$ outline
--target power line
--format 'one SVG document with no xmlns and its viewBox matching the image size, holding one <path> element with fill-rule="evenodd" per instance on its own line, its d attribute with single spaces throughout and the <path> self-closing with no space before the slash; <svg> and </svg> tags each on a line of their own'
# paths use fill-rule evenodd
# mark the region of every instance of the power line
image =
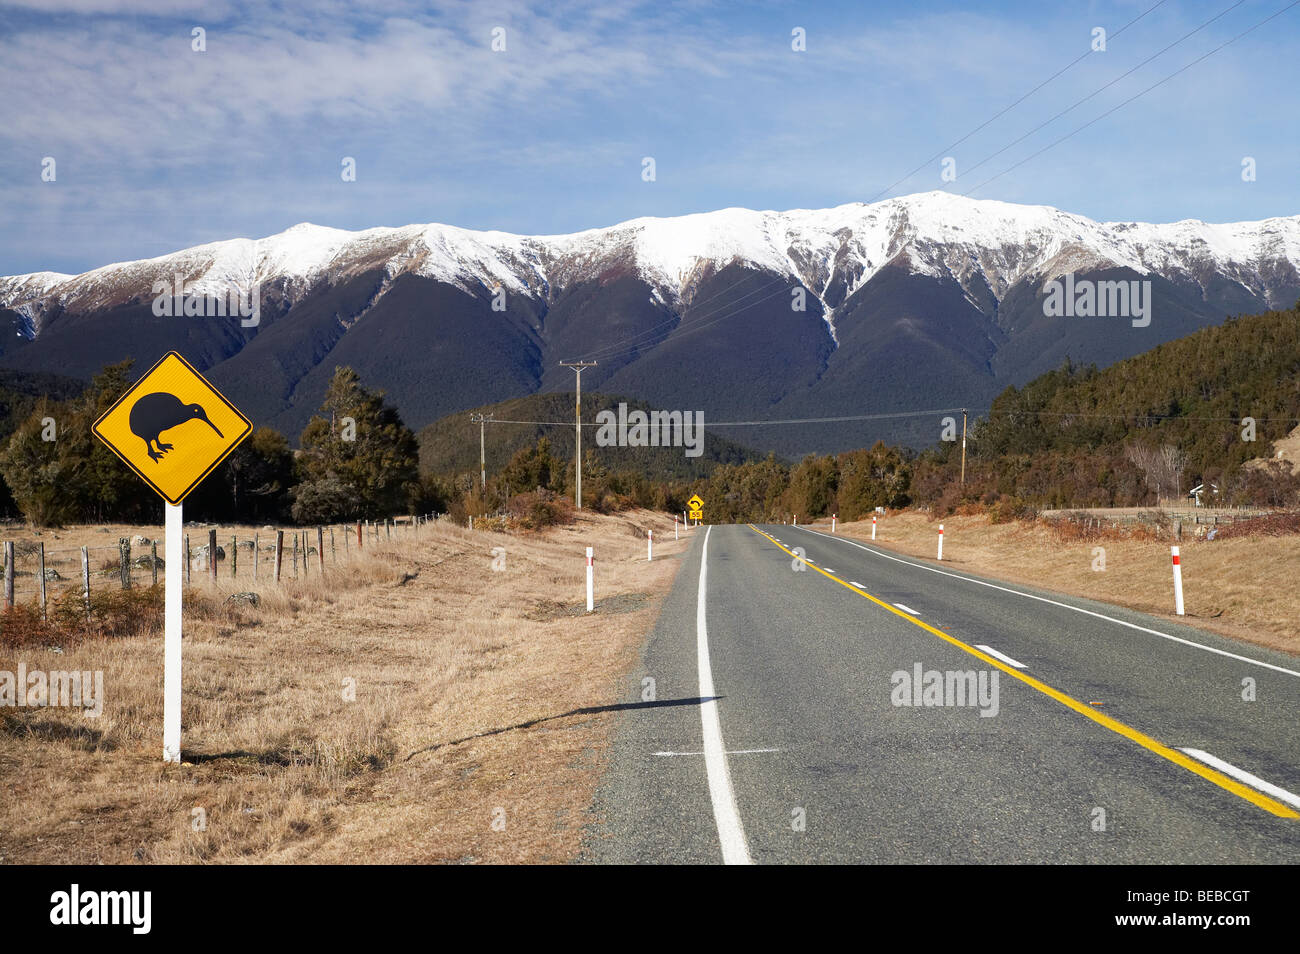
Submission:
<svg viewBox="0 0 1300 954">
<path fill-rule="evenodd" d="M 1188 39 L 1245 2 L 1245 0 L 1237 1 L 1183 36 L 1102 86 L 1083 97 L 998 150 L 982 159 L 965 171 L 968 173 L 988 162 L 1029 137 L 1138 70 Z"/>
<path fill-rule="evenodd" d="M 963 195 L 969 196 L 970 192 L 974 192 L 1070 138 L 1189 69 L 1296 6 L 1300 4 L 1300 0 L 1295 1 L 1187 64 L 1131 97 L 1070 132 L 974 187 Z"/>
<path fill-rule="evenodd" d="M 967 197 L 985 186 L 1103 119 L 1231 44 L 1300 3 L 1300 0 L 1295 1 L 1207 53 L 1194 60 L 1150 86 L 1065 135 L 963 193 L 952 193 L 952 197 L 962 196 Z M 1140 63 L 1037 126 L 1010 143 L 976 163 L 971 169 L 978 168 L 1095 96 L 1114 85 L 1140 68 L 1172 49 L 1242 4 L 1244 0 L 1237 1 Z M 636 340 L 674 323 L 675 319 L 660 324 L 630 337 L 589 353 L 604 356 L 607 361 L 631 354 L 650 344 L 650 340 L 626 348 L 627 342 Z M 707 321 L 697 319 L 686 326 L 678 336 L 703 329 L 728 318 L 733 317 L 774 297 L 781 292 L 775 292 L 728 314 L 724 314 L 713 320 Z M 701 318 L 707 318 L 719 311 L 735 305 L 766 287 L 785 283 L 786 277 L 782 276 L 734 301 L 726 303 Z M 1116 36 L 1160 5 L 1159 2 L 1111 36 Z M 1052 77 L 998 115 L 1001 115 L 1050 81 Z M 738 282 L 705 300 L 712 301 L 736 286 Z M 973 135 L 982 126 L 963 137 L 958 143 Z M 915 170 L 907 176 L 914 174 Z"/>
<path fill-rule="evenodd" d="M 1142 420 L 1161 422 L 1226 422 L 1239 423 L 1241 418 L 1237 416 L 1174 415 L 1151 412 L 1113 413 L 1043 411 L 1023 409 L 984 411 L 985 420 L 994 417 L 1029 416 L 1129 421 Z M 704 421 L 704 427 L 785 425 L 798 424 L 836 423 L 918 417 L 926 417 L 961 412 L 962 406 L 929 410 L 886 412 L 871 414 L 808 418 L 751 420 L 745 421 Z M 573 421 L 540 421 L 497 419 L 489 419 L 487 423 L 538 426 L 573 426 Z M 1300 421 L 1300 416 L 1291 415 L 1280 417 L 1252 417 L 1258 423 Z M 596 427 L 607 426 L 593 422 L 583 422 L 582 427 Z"/>
<path fill-rule="evenodd" d="M 1089 49 L 1023 95 L 1017 100 L 1001 110 L 954 142 L 950 144 L 871 198 L 867 202 L 873 202 L 885 195 L 926 167 L 1016 107 L 1057 78 L 1091 55 L 1094 50 Z M 1110 40 L 1116 38 L 1131 26 L 1164 4 L 1168 0 L 1160 0 L 1110 35 Z"/>
<path fill-rule="evenodd" d="M 660 329 L 676 323 L 682 331 L 678 336 L 698 329 L 705 320 L 721 311 L 738 304 L 745 299 L 778 284 L 784 286 L 786 282 L 785 275 L 767 281 L 760 287 L 699 316 L 692 316 L 690 323 L 683 323 L 679 316 L 632 335 L 625 339 L 607 345 L 588 353 L 583 357 L 595 357 L 608 362 L 656 343 L 651 338 L 629 346 L 629 343 L 648 335 L 652 335 Z M 746 279 L 741 279 L 705 300 L 706 302 L 714 300 L 742 283 Z M 769 299 L 781 292 L 775 292 L 744 307 L 742 311 Z M 693 309 L 701 306 L 692 304 Z"/>
<path fill-rule="evenodd" d="M 812 418 L 735 421 L 704 422 L 704 427 L 741 426 L 749 426 L 775 424 L 797 424 L 847 422 L 908 417 L 919 417 L 961 411 L 961 407 L 931 410 L 888 412 L 873 414 Z M 561 421 L 530 421 L 495 419 L 487 423 L 545 426 L 568 426 L 573 422 Z M 606 426 L 593 422 L 588 422 L 581 425 L 585 427 L 595 427 Z"/>
</svg>

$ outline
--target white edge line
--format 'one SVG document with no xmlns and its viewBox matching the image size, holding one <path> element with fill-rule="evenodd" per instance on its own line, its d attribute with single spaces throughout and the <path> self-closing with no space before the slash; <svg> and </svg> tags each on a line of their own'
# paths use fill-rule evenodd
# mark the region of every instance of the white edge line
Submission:
<svg viewBox="0 0 1300 954">
<path fill-rule="evenodd" d="M 1181 748 L 1181 751 L 1258 790 L 1300 809 L 1300 796 L 1239 768 L 1202 750 L 1191 748 Z"/>
<path fill-rule="evenodd" d="M 915 616 L 917 615 L 917 611 L 901 603 L 893 603 L 892 605 L 899 609 L 900 609 L 909 614 Z"/>
<path fill-rule="evenodd" d="M 1162 638 L 1264 668 L 1299 677 L 1300 672 L 1206 645 L 1069 604 L 928 566 L 888 554 L 836 535 L 822 534 L 799 527 L 806 532 L 845 543 L 882 558 L 968 582 L 1063 608 L 1104 620 L 1135 630 L 1158 636 Z"/>
<path fill-rule="evenodd" d="M 980 644 L 976 644 L 976 648 L 1018 669 L 1027 669 L 1026 665 L 1010 657 L 987 645 Z"/>
<path fill-rule="evenodd" d="M 711 529 L 710 525 L 703 540 L 697 600 L 697 656 L 700 706 L 707 778 L 724 864 L 754 864 L 748 848 L 730 779 L 711 671 L 706 620 L 707 595 L 707 549 Z"/>
</svg>

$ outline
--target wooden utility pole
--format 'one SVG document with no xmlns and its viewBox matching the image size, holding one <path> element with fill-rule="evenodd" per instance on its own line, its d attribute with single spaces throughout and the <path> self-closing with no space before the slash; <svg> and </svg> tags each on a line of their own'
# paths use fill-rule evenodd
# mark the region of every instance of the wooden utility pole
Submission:
<svg viewBox="0 0 1300 954">
<path fill-rule="evenodd" d="M 961 472 L 960 483 L 964 487 L 964 479 L 966 455 L 966 440 L 967 418 L 967 410 L 962 408 L 963 418 L 961 454 Z"/>
<path fill-rule="evenodd" d="M 561 366 L 572 368 L 575 372 L 576 379 L 575 426 L 576 433 L 575 442 L 575 509 L 582 509 L 581 478 L 582 458 L 581 453 L 581 373 L 585 368 L 596 366 L 596 362 L 577 361 L 579 362 L 560 362 Z"/>
<path fill-rule="evenodd" d="M 471 420 L 480 424 L 480 458 L 481 480 L 481 487 L 485 488 L 486 484 L 485 469 L 485 423 L 493 421 L 494 415 L 486 415 L 481 414 L 471 414 Z"/>
</svg>

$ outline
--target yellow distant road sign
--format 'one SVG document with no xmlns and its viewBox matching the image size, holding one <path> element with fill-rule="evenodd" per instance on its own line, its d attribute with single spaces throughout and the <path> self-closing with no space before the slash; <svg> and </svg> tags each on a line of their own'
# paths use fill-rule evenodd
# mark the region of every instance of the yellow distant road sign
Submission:
<svg viewBox="0 0 1300 954">
<path fill-rule="evenodd" d="M 167 502 L 177 504 L 191 491 L 252 431 L 252 423 L 176 352 L 167 353 L 96 421 L 92 431 Z"/>
<path fill-rule="evenodd" d="M 689 509 L 696 511 L 702 510 L 705 502 L 697 495 L 693 495 L 687 502 Z"/>
</svg>

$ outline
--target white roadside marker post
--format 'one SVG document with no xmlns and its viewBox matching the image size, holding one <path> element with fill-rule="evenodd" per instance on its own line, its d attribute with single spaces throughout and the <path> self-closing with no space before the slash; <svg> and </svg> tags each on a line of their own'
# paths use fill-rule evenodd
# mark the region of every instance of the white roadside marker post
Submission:
<svg viewBox="0 0 1300 954">
<path fill-rule="evenodd" d="M 676 542 L 679 538 L 678 537 L 678 522 L 675 514 L 674 517 L 674 538 Z"/>
<path fill-rule="evenodd" d="M 165 584 L 163 757 L 165 762 L 179 763 L 181 759 L 182 655 L 182 550 L 184 542 L 182 504 L 165 503 L 165 567 L 171 570 L 165 573 Z"/>
<path fill-rule="evenodd" d="M 942 562 L 943 554 L 943 542 L 944 528 L 943 524 L 939 524 L 938 549 L 937 559 Z"/>
<path fill-rule="evenodd" d="M 1175 607 L 1176 615 L 1185 616 L 1180 557 L 1180 547 L 1171 545 L 1171 550 L 1175 597 Z"/>
<path fill-rule="evenodd" d="M 647 561 L 652 563 L 653 555 L 653 529 L 648 530 L 647 547 Z"/>
<path fill-rule="evenodd" d="M 593 612 L 594 608 L 593 575 L 594 573 L 594 559 L 592 547 L 586 547 L 586 610 L 588 613 Z"/>
<path fill-rule="evenodd" d="M 876 538 L 876 522 L 877 518 L 874 513 L 872 517 L 872 522 L 871 539 L 874 541 Z"/>
<path fill-rule="evenodd" d="M 836 526 L 837 514 L 833 514 L 832 519 L 832 534 L 835 534 Z"/>
</svg>

